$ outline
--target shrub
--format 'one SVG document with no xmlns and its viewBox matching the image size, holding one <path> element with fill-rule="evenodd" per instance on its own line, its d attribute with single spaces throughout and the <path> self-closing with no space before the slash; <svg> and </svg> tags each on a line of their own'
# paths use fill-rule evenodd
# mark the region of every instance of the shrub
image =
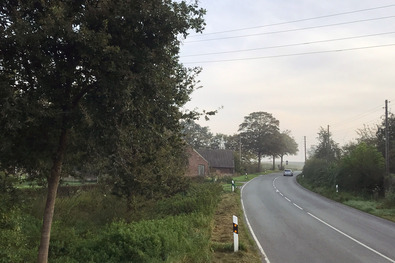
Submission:
<svg viewBox="0 0 395 263">
<path fill-rule="evenodd" d="M 385 208 L 395 208 L 395 188 L 391 187 L 389 190 L 387 190 L 385 194 L 384 205 Z"/>
<path fill-rule="evenodd" d="M 361 142 L 348 156 L 343 157 L 341 163 L 341 167 L 339 175 L 339 182 L 344 189 L 348 190 L 368 193 L 377 192 L 383 189 L 384 159 L 380 152 L 374 147 Z"/>
<path fill-rule="evenodd" d="M 338 168 L 336 163 L 332 163 L 322 159 L 316 158 L 308 159 L 304 165 L 303 172 L 306 181 L 315 187 L 318 186 L 325 186 L 329 187 L 335 184 L 337 173 Z"/>
<path fill-rule="evenodd" d="M 222 189 L 219 184 L 206 183 L 202 184 L 193 184 L 188 193 L 184 194 L 179 194 L 171 198 L 165 199 L 158 202 L 155 208 L 156 212 L 159 216 L 176 215 L 192 213 L 201 213 L 208 214 L 212 213 L 216 206 L 218 202 Z"/>
<path fill-rule="evenodd" d="M 6 263 L 11 262 L 15 263 L 34 262 L 36 259 L 36 250 L 38 246 L 37 242 L 33 242 L 33 240 L 38 240 L 40 222 L 31 216 L 24 214 L 18 209 L 13 209 L 2 215 L 0 219 L 0 263 Z"/>
<path fill-rule="evenodd" d="M 57 256 L 50 261 L 57 262 L 109 262 L 173 262 L 177 261 L 198 262 L 205 262 L 209 261 L 210 252 L 209 247 L 209 229 L 211 217 L 205 216 L 201 214 L 188 214 L 190 215 L 172 216 L 161 219 L 136 222 L 129 224 L 123 221 L 115 222 L 105 228 L 98 236 L 84 239 L 74 239 L 74 243 L 59 243 L 58 247 L 55 242 Z M 66 245 L 67 249 L 60 250 L 61 245 Z M 61 242 L 68 238 L 63 236 Z M 55 252 L 54 247 L 52 252 Z"/>
</svg>

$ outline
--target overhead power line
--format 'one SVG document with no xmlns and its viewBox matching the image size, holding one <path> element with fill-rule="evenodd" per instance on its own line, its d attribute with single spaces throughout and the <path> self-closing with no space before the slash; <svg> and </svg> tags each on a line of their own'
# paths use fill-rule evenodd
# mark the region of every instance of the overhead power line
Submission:
<svg viewBox="0 0 395 263">
<path fill-rule="evenodd" d="M 359 50 L 368 49 L 379 48 L 395 46 L 395 42 L 391 44 L 381 45 L 370 46 L 351 48 L 342 49 L 330 50 L 323 51 L 309 52 L 300 53 L 288 54 L 279 55 L 265 56 L 258 57 L 242 58 L 234 59 L 212 60 L 203 61 L 189 62 L 185 62 L 182 64 L 197 64 L 210 63 L 227 62 L 238 61 L 255 60 L 264 59 L 279 58 L 284 57 L 299 56 L 306 55 L 321 54 L 328 53 L 341 52 Z"/>
<path fill-rule="evenodd" d="M 370 115 L 377 112 L 381 111 L 382 107 L 381 105 L 373 108 L 357 115 L 341 121 L 331 124 L 331 127 L 335 127 L 337 130 L 339 127 L 340 126 L 341 127 L 345 125 L 349 125 L 352 122 L 360 119 Z"/>
<path fill-rule="evenodd" d="M 300 28 L 283 30 L 267 32 L 251 34 L 242 35 L 234 36 L 222 37 L 206 39 L 197 40 L 189 41 L 188 40 L 184 42 L 184 44 L 200 42 L 222 40 L 240 38 L 256 36 L 272 34 L 286 33 L 291 32 L 306 30 L 314 29 L 319 28 L 336 26 L 348 24 L 351 24 L 363 22 L 381 20 L 386 19 L 395 18 L 395 16 L 387 16 L 385 17 L 373 18 L 367 19 L 357 20 L 345 22 L 330 24 L 315 26 Z"/>
<path fill-rule="evenodd" d="M 280 25 L 289 24 L 307 21 L 319 19 L 332 17 L 350 14 L 369 11 L 380 9 L 383 9 L 395 6 L 395 4 L 391 4 L 391 5 L 382 6 L 370 8 L 362 9 L 351 11 L 333 14 L 326 15 L 315 17 L 302 19 L 294 20 L 283 22 L 270 24 L 259 26 L 250 27 L 221 31 L 199 34 L 189 36 L 189 38 L 198 37 L 209 35 L 227 33 L 255 29 Z"/>
<path fill-rule="evenodd" d="M 391 34 L 395 34 L 395 31 L 392 32 L 386 32 L 374 34 L 356 36 L 339 38 L 314 41 L 290 44 L 280 45 L 271 46 L 258 48 L 245 49 L 239 50 L 224 51 L 218 52 L 205 53 L 186 55 L 181 56 L 184 57 L 205 56 L 212 55 L 217 55 L 224 54 L 237 53 L 254 51 L 261 50 L 289 47 L 307 45 L 321 43 L 332 42 L 346 40 L 362 38 L 369 37 L 385 35 Z"/>
</svg>

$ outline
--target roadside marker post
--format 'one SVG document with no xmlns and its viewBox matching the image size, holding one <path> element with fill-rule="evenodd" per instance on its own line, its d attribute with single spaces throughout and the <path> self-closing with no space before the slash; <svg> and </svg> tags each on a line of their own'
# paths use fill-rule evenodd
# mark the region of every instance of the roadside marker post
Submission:
<svg viewBox="0 0 395 263">
<path fill-rule="evenodd" d="M 232 192 L 236 191 L 235 190 L 235 183 L 233 179 L 232 181 Z"/>
<path fill-rule="evenodd" d="M 239 249 L 239 245 L 238 232 L 239 234 L 238 227 L 238 220 L 237 216 L 233 215 L 233 229 L 234 245 L 234 252 L 237 252 Z"/>
<path fill-rule="evenodd" d="M 338 193 L 338 184 L 336 184 L 336 193 Z"/>
</svg>

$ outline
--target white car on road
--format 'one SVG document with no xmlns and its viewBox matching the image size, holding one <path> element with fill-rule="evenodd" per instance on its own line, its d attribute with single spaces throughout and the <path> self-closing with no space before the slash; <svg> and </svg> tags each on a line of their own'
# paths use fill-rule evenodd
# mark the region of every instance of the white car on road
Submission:
<svg viewBox="0 0 395 263">
<path fill-rule="evenodd" d="M 284 172 L 284 174 L 282 175 L 287 176 L 293 176 L 293 171 L 290 169 L 285 169 Z"/>
</svg>

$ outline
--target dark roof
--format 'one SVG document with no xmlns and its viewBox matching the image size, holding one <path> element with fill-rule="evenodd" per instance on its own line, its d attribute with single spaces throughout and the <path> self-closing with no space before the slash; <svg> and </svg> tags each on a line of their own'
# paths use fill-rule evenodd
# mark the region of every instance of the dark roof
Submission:
<svg viewBox="0 0 395 263">
<path fill-rule="evenodd" d="M 218 149 L 212 150 L 214 149 L 201 149 L 197 150 L 200 155 L 204 157 L 209 163 L 210 167 L 221 168 L 234 168 L 234 160 L 233 151 L 229 150 Z"/>
</svg>

